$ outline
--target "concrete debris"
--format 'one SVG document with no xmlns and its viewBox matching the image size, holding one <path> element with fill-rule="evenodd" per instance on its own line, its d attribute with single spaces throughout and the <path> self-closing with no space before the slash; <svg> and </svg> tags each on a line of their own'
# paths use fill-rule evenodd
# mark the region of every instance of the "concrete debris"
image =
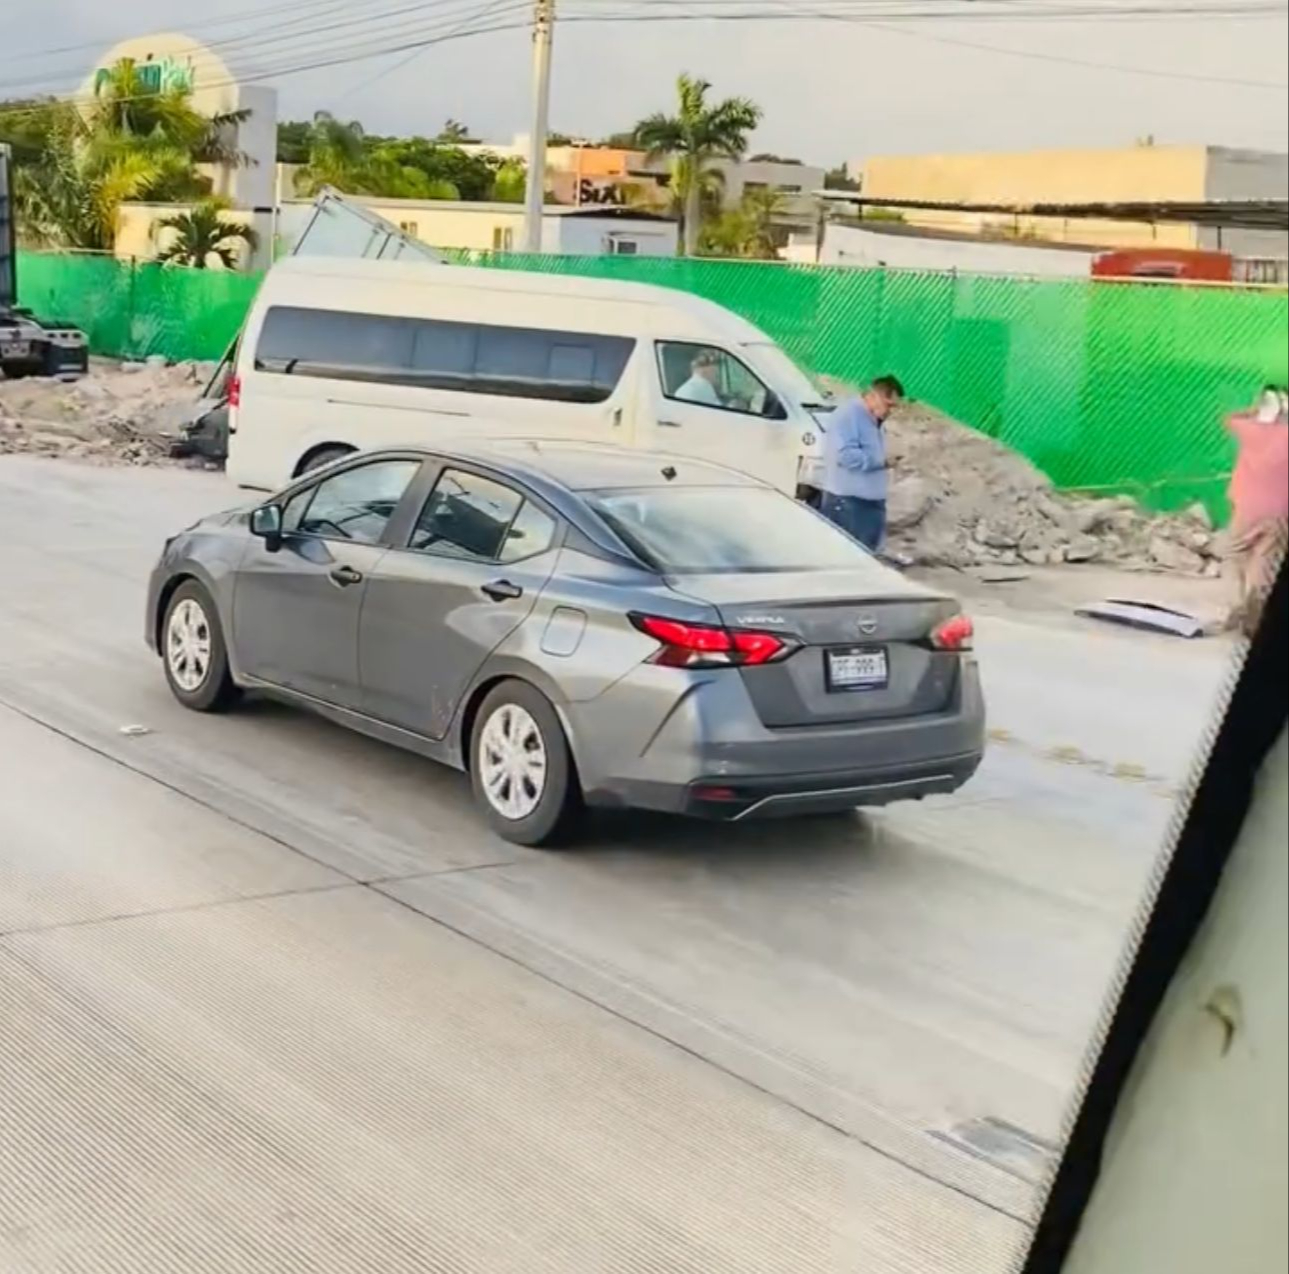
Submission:
<svg viewBox="0 0 1289 1274">
<path fill-rule="evenodd" d="M 1206 510 L 1198 504 L 1176 515 L 1159 515 L 1146 510 L 1129 497 L 1087 498 L 1055 492 L 1049 480 L 1025 459 L 991 439 L 918 405 L 903 410 L 888 426 L 888 452 L 892 470 L 888 552 L 915 565 L 957 568 L 1040 566 L 1089 563 L 1129 569 L 1213 576 L 1219 572 L 1220 545 Z"/>
<path fill-rule="evenodd" d="M 1019 455 L 979 433 L 917 405 L 901 412 L 888 428 L 892 480 L 885 557 L 902 566 L 1017 568 L 1089 563 L 1138 570 L 1213 576 L 1219 574 L 1220 542 L 1206 511 L 1198 504 L 1174 516 L 1153 515 L 1127 497 L 1085 499 L 1055 492 L 1049 480 Z M 185 363 L 169 366 L 156 356 L 125 364 L 93 359 L 90 375 L 70 384 L 39 378 L 0 382 L 0 451 L 73 458 L 84 463 L 171 464 L 168 453 L 214 370 L 214 364 Z M 205 465 L 211 462 L 195 457 L 182 463 Z"/>
<path fill-rule="evenodd" d="M 0 381 L 0 453 L 20 453 L 69 458 L 83 463 L 148 465 L 166 463 L 169 446 L 214 368 L 211 364 L 187 362 L 171 366 L 155 356 L 145 361 L 121 363 L 92 359 L 90 375 L 68 384 L 48 377 Z"/>
</svg>

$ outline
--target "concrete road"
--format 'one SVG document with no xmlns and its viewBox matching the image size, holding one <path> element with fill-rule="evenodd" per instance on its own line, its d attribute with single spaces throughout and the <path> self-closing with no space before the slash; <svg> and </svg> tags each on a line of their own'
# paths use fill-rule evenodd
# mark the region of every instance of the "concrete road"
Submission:
<svg viewBox="0 0 1289 1274">
<path fill-rule="evenodd" d="M 854 818 L 718 830 L 655 818 L 606 818 L 577 854 L 516 851 L 482 830 L 460 777 L 298 713 L 255 702 L 223 719 L 188 715 L 172 701 L 142 639 L 143 581 L 165 535 L 238 497 L 216 476 L 168 470 L 103 470 L 9 458 L 0 470 L 0 1074 L 20 1077 L 0 1098 L 0 1270 L 833 1271 L 1005 1271 L 1019 1251 L 1110 985 L 1194 754 L 1230 671 L 1230 648 L 997 616 L 982 624 L 981 657 L 997 740 L 978 778 L 958 796 Z"/>
</svg>

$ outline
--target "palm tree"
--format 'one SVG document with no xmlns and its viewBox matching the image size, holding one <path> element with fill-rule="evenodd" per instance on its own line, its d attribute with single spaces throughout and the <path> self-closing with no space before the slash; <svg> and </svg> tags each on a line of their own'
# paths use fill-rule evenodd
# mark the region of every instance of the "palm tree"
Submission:
<svg viewBox="0 0 1289 1274">
<path fill-rule="evenodd" d="M 747 150 L 748 135 L 758 126 L 762 115 L 761 108 L 747 98 L 733 98 L 714 103 L 708 103 L 709 82 L 682 74 L 677 83 L 679 109 L 675 117 L 659 113 L 640 121 L 634 131 L 635 142 L 654 158 L 669 156 L 673 164 L 673 183 L 684 203 L 683 232 L 686 255 L 697 252 L 702 219 L 701 197 L 706 174 L 715 159 L 739 159 Z"/>
<path fill-rule="evenodd" d="M 775 230 L 775 222 L 785 209 L 786 197 L 783 191 L 776 187 L 767 185 L 745 190 L 742 201 L 742 211 L 747 217 L 751 233 L 748 246 L 748 255 L 774 260 L 778 254 L 778 242 Z"/>
<path fill-rule="evenodd" d="M 221 200 L 207 199 L 199 202 L 189 211 L 158 222 L 157 230 L 170 232 L 170 241 L 158 255 L 159 261 L 204 269 L 209 268 L 210 258 L 217 258 L 225 268 L 234 269 L 238 265 L 239 249 L 253 250 L 258 245 L 258 236 L 250 226 L 224 219 L 225 205 Z"/>
<path fill-rule="evenodd" d="M 351 193 L 366 193 L 365 180 L 368 163 L 368 149 L 362 125 L 358 121 L 342 122 L 326 111 L 319 111 L 313 116 L 308 135 L 308 163 L 296 174 L 295 183 L 298 192 L 305 195 L 316 195 L 324 186 Z"/>
<path fill-rule="evenodd" d="M 83 113 L 71 104 L 53 101 L 41 105 L 36 128 L 47 140 L 37 159 L 21 162 L 15 173 L 15 200 L 24 238 L 39 244 L 91 249 L 110 249 L 114 245 L 120 203 L 131 200 L 186 201 L 209 194 L 209 182 L 196 172 L 197 162 L 242 162 L 229 141 L 229 127 L 247 118 L 247 111 L 209 118 L 193 108 L 186 90 L 150 88 L 130 59 L 122 59 L 96 83 L 94 100 Z"/>
</svg>

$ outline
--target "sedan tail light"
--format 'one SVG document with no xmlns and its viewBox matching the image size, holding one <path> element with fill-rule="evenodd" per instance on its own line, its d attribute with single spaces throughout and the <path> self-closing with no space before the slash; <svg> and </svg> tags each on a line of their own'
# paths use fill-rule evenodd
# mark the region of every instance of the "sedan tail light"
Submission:
<svg viewBox="0 0 1289 1274">
<path fill-rule="evenodd" d="M 943 622 L 932 631 L 930 640 L 933 647 L 937 650 L 955 652 L 972 650 L 974 641 L 974 625 L 969 616 L 959 614 Z"/>
<path fill-rule="evenodd" d="M 750 630 L 731 630 L 723 627 L 692 623 L 642 614 L 630 614 L 629 619 L 638 630 L 660 643 L 660 648 L 651 658 L 651 662 L 665 666 L 695 669 L 737 666 L 742 667 L 763 665 L 786 658 L 800 645 L 791 637 L 769 632 Z"/>
</svg>

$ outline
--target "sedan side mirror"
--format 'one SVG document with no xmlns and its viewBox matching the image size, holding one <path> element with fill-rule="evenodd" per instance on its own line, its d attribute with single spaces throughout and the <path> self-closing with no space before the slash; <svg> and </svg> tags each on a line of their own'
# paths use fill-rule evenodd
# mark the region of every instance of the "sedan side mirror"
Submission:
<svg viewBox="0 0 1289 1274">
<path fill-rule="evenodd" d="M 250 514 L 250 530 L 252 534 L 264 540 L 266 552 L 276 552 L 281 548 L 282 540 L 283 512 L 281 506 L 273 504 L 258 507 Z"/>
</svg>

